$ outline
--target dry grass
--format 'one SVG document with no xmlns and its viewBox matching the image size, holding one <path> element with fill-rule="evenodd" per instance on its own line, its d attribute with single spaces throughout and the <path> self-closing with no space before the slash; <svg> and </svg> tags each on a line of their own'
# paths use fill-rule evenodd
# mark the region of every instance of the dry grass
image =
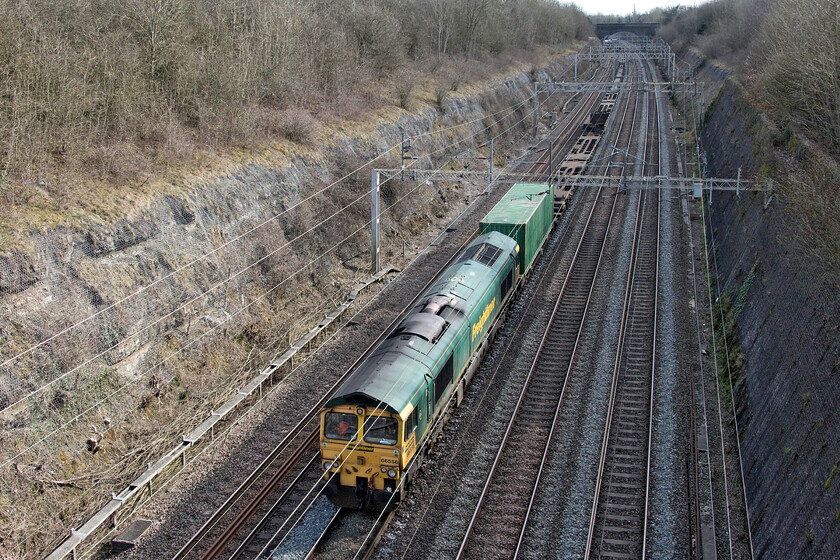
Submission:
<svg viewBox="0 0 840 560">
<path fill-rule="evenodd" d="M 840 220 L 840 167 L 836 161 L 824 154 L 812 152 L 812 157 L 801 165 L 789 170 L 780 180 L 780 194 L 800 218 L 799 222 L 802 245 L 809 257 L 819 263 L 825 263 L 827 276 L 835 284 L 840 283 Z"/>
<path fill-rule="evenodd" d="M 412 97 L 417 86 L 417 79 L 413 74 L 405 73 L 398 77 L 394 86 L 398 106 L 403 109 L 409 110 Z"/>
<path fill-rule="evenodd" d="M 401 100 L 391 92 L 411 86 L 405 94 L 405 102 L 438 105 L 439 94 L 445 89 L 452 91 L 443 97 L 474 95 L 499 79 L 527 70 L 536 61 L 543 65 L 556 58 L 556 52 L 543 47 L 532 53 L 518 53 L 485 61 L 468 61 L 456 58 L 445 61 L 433 69 L 419 63 L 409 78 L 385 78 L 349 93 L 316 102 L 308 109 L 301 107 L 278 108 L 255 106 L 228 123 L 231 129 L 223 141 L 219 139 L 208 145 L 188 126 L 167 117 L 165 134 L 141 144 L 125 140 L 104 142 L 87 148 L 76 158 L 67 156 L 60 165 L 45 168 L 45 176 L 37 178 L 13 177 L 6 171 L 0 177 L 0 244 L 5 251 L 27 247 L 30 233 L 55 226 L 84 227 L 90 223 L 112 224 L 163 195 L 179 196 L 191 191 L 194 185 L 228 173 L 252 161 L 285 166 L 293 153 L 329 150 L 333 143 L 349 136 L 371 135 L 380 122 L 393 120 L 399 116 Z"/>
<path fill-rule="evenodd" d="M 693 9 L 675 8 L 668 12 L 662 34 L 678 49 L 694 46 L 716 65 L 724 64 L 738 75 L 745 88 L 746 97 L 772 119 L 775 129 L 786 132 L 777 134 L 776 148 L 783 152 L 778 160 L 789 162 L 786 168 L 773 173 L 781 188 L 781 194 L 799 219 L 803 247 L 816 261 L 826 263 L 835 276 L 840 277 L 840 226 L 837 217 L 840 213 L 840 172 L 836 161 L 840 151 L 840 119 L 838 89 L 840 61 L 840 30 L 836 24 L 837 3 L 830 0 L 717 0 Z M 752 138 L 766 156 L 774 150 L 766 140 Z M 762 174 L 769 176 L 770 170 L 763 170 Z"/>
</svg>

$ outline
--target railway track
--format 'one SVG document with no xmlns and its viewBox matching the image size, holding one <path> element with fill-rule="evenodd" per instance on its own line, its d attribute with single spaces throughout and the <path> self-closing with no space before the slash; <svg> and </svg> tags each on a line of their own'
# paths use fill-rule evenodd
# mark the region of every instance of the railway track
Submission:
<svg viewBox="0 0 840 560">
<path fill-rule="evenodd" d="M 409 307 L 410 303 L 403 310 L 347 371 L 306 415 L 275 450 L 240 486 L 176 555 L 173 560 L 192 558 L 208 559 L 222 557 L 234 559 L 262 557 L 281 544 L 314 503 L 321 473 L 317 458 L 317 413 L 326 398 L 343 382 L 347 375 L 379 342 Z M 555 136 L 546 141 L 547 147 L 540 151 L 541 156 L 522 173 L 549 173 L 553 162 L 560 162 L 559 156 L 573 141 L 572 131 L 578 129 L 595 102 L 595 96 L 589 96 L 580 102 L 566 120 L 573 124 L 560 128 Z M 366 548 L 370 554 L 390 519 L 389 515 L 372 531 L 361 548 Z M 331 523 L 326 525 L 309 554 L 314 555 L 317 548 L 329 541 Z M 270 507 L 266 505 L 267 499 L 282 489 L 282 493 Z M 307 466 L 300 470 L 294 468 L 308 458 Z M 240 536 L 247 528 L 249 532 L 244 539 Z M 470 236 L 460 247 L 464 246 L 475 236 Z M 252 521 L 259 514 L 259 522 Z"/>
<path fill-rule="evenodd" d="M 234 551 L 230 556 L 231 560 L 243 558 L 262 558 L 274 543 L 281 542 L 294 526 L 304 515 L 307 511 L 300 506 L 311 500 L 313 490 L 317 489 L 322 475 L 317 448 L 317 430 L 316 432 L 316 444 L 309 460 L 283 493 L 278 497 L 265 515 L 250 530 L 247 537 Z"/>
<path fill-rule="evenodd" d="M 659 260 L 659 191 L 643 191 L 639 197 L 636 213 L 636 231 L 628 278 L 619 342 L 614 369 L 594 501 L 592 506 L 585 558 L 644 558 L 647 529 L 653 407 Z M 646 99 L 647 115 L 644 161 L 652 161 L 659 153 L 658 114 L 656 100 Z"/>
<path fill-rule="evenodd" d="M 458 552 L 458 558 L 515 557 L 519 554 L 534 504 L 546 458 L 550 447 L 579 344 L 586 316 L 589 309 L 597 275 L 602 262 L 608 232 L 612 223 L 617 199 L 615 189 L 599 189 L 588 216 L 584 232 L 575 250 L 570 270 L 564 281 L 541 342 L 510 420 Z M 624 124 L 630 104 L 626 102 L 617 136 L 629 146 L 632 130 L 624 132 Z"/>
</svg>

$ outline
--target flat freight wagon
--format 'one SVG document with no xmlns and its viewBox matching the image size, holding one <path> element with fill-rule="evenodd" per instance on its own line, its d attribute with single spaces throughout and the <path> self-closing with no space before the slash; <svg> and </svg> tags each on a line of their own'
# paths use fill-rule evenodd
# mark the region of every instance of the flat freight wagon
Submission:
<svg viewBox="0 0 840 560">
<path fill-rule="evenodd" d="M 520 247 L 519 258 L 520 275 L 526 273 L 530 268 L 552 226 L 554 215 L 554 193 L 548 184 L 516 183 L 508 192 L 484 218 L 480 224 L 479 235 L 494 231 L 502 233 L 516 240 Z"/>
</svg>

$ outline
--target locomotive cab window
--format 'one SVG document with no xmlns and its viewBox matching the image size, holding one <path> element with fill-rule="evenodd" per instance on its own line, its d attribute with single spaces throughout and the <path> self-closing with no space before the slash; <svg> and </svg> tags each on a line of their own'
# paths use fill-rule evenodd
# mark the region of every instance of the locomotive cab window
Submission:
<svg viewBox="0 0 840 560">
<path fill-rule="evenodd" d="M 368 443 L 386 445 L 395 445 L 397 442 L 397 419 L 386 416 L 368 416 L 365 421 L 364 426 L 364 440 Z"/>
<path fill-rule="evenodd" d="M 324 430 L 324 434 L 326 438 L 348 441 L 352 440 L 355 436 L 358 430 L 358 419 L 356 415 L 352 413 L 329 412 L 325 415 Z"/>
</svg>

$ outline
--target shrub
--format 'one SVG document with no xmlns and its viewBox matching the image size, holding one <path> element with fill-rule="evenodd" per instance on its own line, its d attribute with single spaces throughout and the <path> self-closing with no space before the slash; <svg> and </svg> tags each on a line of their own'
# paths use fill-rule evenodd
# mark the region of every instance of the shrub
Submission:
<svg viewBox="0 0 840 560">
<path fill-rule="evenodd" d="M 416 82 L 414 78 L 407 74 L 403 74 L 396 81 L 395 87 L 399 108 L 408 109 L 410 99 L 416 86 Z"/>
<path fill-rule="evenodd" d="M 317 123 L 307 110 L 299 108 L 285 110 L 279 118 L 279 127 L 278 132 L 284 137 L 296 143 L 306 145 L 311 145 L 314 141 Z"/>
<path fill-rule="evenodd" d="M 449 88 L 444 84 L 440 84 L 436 87 L 435 94 L 435 102 L 439 110 L 443 111 L 445 103 L 448 97 L 449 93 Z"/>
</svg>

